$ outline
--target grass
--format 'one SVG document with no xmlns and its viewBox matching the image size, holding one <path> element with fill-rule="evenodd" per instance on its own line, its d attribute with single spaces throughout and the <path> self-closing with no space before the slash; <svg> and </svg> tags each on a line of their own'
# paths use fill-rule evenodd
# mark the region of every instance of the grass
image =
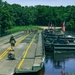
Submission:
<svg viewBox="0 0 75 75">
<path fill-rule="evenodd" d="M 43 29 L 38 26 L 28 25 L 30 26 L 18 26 L 11 28 L 13 29 L 6 30 L 6 34 L 9 34 L 21 31 L 33 29 L 41 30 Z"/>
</svg>

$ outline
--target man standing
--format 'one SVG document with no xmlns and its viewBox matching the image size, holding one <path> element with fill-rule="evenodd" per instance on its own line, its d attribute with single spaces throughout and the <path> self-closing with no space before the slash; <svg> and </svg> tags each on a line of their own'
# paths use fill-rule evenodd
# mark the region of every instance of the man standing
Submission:
<svg viewBox="0 0 75 75">
<path fill-rule="evenodd" d="M 13 35 L 10 37 L 10 41 L 9 41 L 11 45 L 11 50 L 14 50 L 14 48 L 16 41 Z"/>
</svg>

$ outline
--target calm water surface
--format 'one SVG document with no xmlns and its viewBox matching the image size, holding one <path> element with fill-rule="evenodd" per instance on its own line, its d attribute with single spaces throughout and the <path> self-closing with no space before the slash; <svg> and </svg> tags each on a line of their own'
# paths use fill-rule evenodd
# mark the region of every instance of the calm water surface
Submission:
<svg viewBox="0 0 75 75">
<path fill-rule="evenodd" d="M 46 52 L 45 54 L 45 58 L 44 65 L 43 69 L 37 73 L 23 74 L 17 74 L 18 75 L 63 75 L 61 73 L 63 70 L 66 74 L 69 73 L 74 73 L 75 75 L 75 53 L 52 53 Z M 16 75 L 16 74 L 15 74 L 15 75 Z"/>
<path fill-rule="evenodd" d="M 46 53 L 45 62 L 44 61 L 45 69 L 44 75 L 62 75 L 61 72 L 64 71 L 66 73 L 74 73 L 75 75 L 75 53 Z"/>
</svg>

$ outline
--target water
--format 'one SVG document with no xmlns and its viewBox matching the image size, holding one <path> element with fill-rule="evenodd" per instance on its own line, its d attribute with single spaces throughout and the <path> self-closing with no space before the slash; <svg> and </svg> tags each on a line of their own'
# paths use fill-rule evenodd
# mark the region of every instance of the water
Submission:
<svg viewBox="0 0 75 75">
<path fill-rule="evenodd" d="M 46 53 L 45 62 L 44 61 L 45 67 L 45 71 L 44 75 L 62 75 L 61 73 L 63 70 L 66 74 L 69 73 L 74 73 L 75 75 L 75 53 Z"/>
<path fill-rule="evenodd" d="M 63 71 L 66 73 L 64 74 L 71 73 L 75 75 L 75 53 L 54 53 L 46 52 L 45 55 L 44 67 L 38 72 L 36 73 L 22 74 L 17 74 L 18 75 L 62 75 L 61 72 Z M 15 75 L 16 75 L 16 74 L 15 74 Z"/>
</svg>

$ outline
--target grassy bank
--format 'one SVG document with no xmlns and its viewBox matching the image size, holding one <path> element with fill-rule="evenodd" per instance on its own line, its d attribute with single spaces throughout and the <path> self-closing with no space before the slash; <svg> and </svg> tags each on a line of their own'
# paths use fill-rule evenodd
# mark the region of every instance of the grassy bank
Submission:
<svg viewBox="0 0 75 75">
<path fill-rule="evenodd" d="M 13 27 L 12 29 L 6 30 L 6 34 L 9 34 L 21 31 L 33 29 L 35 29 L 39 30 L 43 29 L 38 26 L 34 26 L 30 25 L 31 26 L 21 26 Z"/>
</svg>

